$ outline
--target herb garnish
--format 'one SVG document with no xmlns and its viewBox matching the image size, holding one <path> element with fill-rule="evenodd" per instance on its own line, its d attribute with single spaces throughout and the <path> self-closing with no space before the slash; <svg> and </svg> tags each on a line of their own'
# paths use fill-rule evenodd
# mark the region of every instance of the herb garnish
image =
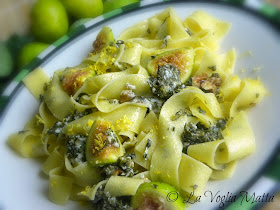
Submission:
<svg viewBox="0 0 280 210">
<path fill-rule="evenodd" d="M 167 47 L 168 43 L 168 40 L 171 39 L 170 35 L 166 36 L 163 40 L 162 48 L 163 47 Z"/>
<path fill-rule="evenodd" d="M 172 121 L 174 121 L 178 119 L 182 116 L 185 115 L 192 116 L 191 112 L 189 110 L 185 110 L 181 109 L 179 111 L 174 114 L 176 115 L 171 116 L 170 119 Z"/>
<path fill-rule="evenodd" d="M 148 139 L 145 149 L 143 156 L 144 160 L 147 160 L 148 152 L 148 150 L 151 146 L 152 140 L 150 139 Z"/>
<path fill-rule="evenodd" d="M 115 44 L 115 45 L 118 49 L 123 43 L 124 45 L 124 41 L 122 40 L 117 40 Z"/>
<path fill-rule="evenodd" d="M 63 120 L 64 121 L 57 121 L 48 131 L 47 130 L 48 134 L 53 134 L 57 136 L 59 135 L 64 126 L 65 126 L 69 123 L 82 117 L 91 113 L 92 113 L 92 110 L 90 109 L 88 109 L 83 112 L 79 113 L 76 110 L 74 114 L 66 116 Z"/>
<path fill-rule="evenodd" d="M 105 192 L 104 189 L 105 189 L 105 185 L 101 185 L 97 190 L 94 200 L 92 202 L 94 209 L 101 210 L 132 210 L 132 207 L 130 206 L 131 196 L 122 196 L 114 197 L 109 194 L 109 192 Z"/>
<path fill-rule="evenodd" d="M 207 68 L 213 71 L 216 71 L 216 66 L 215 65 L 214 66 L 210 66 Z"/>
<path fill-rule="evenodd" d="M 191 36 L 194 34 L 188 29 L 186 29 L 186 32 Z"/>
<path fill-rule="evenodd" d="M 204 115 L 206 113 L 205 109 L 204 111 L 200 106 L 198 107 L 199 113 L 200 113 Z"/>
<path fill-rule="evenodd" d="M 66 142 L 67 156 L 72 165 L 74 165 L 82 163 L 86 161 L 85 152 L 85 146 L 87 137 L 83 135 L 79 134 L 75 134 L 77 135 L 71 135 L 67 136 Z"/>
<path fill-rule="evenodd" d="M 106 178 L 107 178 L 113 175 L 123 176 L 130 177 L 134 176 L 137 172 L 133 170 L 134 165 L 134 161 L 132 160 L 135 156 L 135 153 L 130 153 L 132 154 L 127 154 L 123 156 L 118 159 L 117 163 L 104 166 L 101 167 L 102 175 Z"/>
<path fill-rule="evenodd" d="M 181 89 L 185 88 L 185 85 L 181 83 L 180 77 L 180 73 L 179 69 L 174 66 L 169 64 L 166 64 L 162 66 L 160 64 L 158 67 L 157 76 L 148 78 L 148 83 L 153 93 L 154 94 L 161 98 L 166 100 L 176 93 Z"/>
<path fill-rule="evenodd" d="M 214 141 L 219 139 L 223 139 L 224 138 L 221 132 L 223 131 L 226 126 L 228 120 L 224 119 L 219 119 L 215 125 L 208 128 L 206 127 L 202 124 L 200 122 L 196 124 L 192 123 L 186 124 L 184 130 L 181 137 L 183 144 L 183 152 L 187 154 L 187 150 L 188 146 L 201 143 Z"/>
</svg>

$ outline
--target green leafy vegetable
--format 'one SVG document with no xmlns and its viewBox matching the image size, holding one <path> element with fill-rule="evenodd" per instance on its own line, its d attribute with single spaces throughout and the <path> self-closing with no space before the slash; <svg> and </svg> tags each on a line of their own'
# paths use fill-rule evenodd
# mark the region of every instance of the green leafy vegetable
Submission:
<svg viewBox="0 0 280 210">
<path fill-rule="evenodd" d="M 72 135 L 68 136 L 66 142 L 67 156 L 71 163 L 73 165 L 82 163 L 86 161 L 85 152 L 85 146 L 87 137 L 83 135 L 78 134 L 76 135 Z"/>
<path fill-rule="evenodd" d="M 189 145 L 199 144 L 201 143 L 213 141 L 224 138 L 221 132 L 223 131 L 227 123 L 227 119 L 220 119 L 215 125 L 208 128 L 207 128 L 202 124 L 200 122 L 196 124 L 192 123 L 186 124 L 184 130 L 181 137 L 183 144 L 183 152 L 187 154 L 187 149 Z"/>
<path fill-rule="evenodd" d="M 99 210 L 132 210 L 132 208 L 130 205 L 131 196 L 124 196 L 114 197 L 109 194 L 109 192 L 105 192 L 104 190 L 105 186 L 103 185 L 101 185 L 97 190 L 96 194 L 95 195 L 95 199 L 92 201 L 94 209 Z"/>
<path fill-rule="evenodd" d="M 177 68 L 172 65 L 168 64 L 161 66 L 159 64 L 158 69 L 157 76 L 149 78 L 148 83 L 153 93 L 154 94 L 159 97 L 166 100 L 176 93 L 181 89 L 185 88 L 185 85 L 181 83 L 180 76 L 180 72 Z"/>
</svg>

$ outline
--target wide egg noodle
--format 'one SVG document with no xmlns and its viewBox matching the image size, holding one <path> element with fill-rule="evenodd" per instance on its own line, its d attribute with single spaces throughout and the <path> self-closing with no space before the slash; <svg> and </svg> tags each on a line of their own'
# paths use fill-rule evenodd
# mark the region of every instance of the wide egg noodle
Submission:
<svg viewBox="0 0 280 210">
<path fill-rule="evenodd" d="M 72 185 L 76 184 L 76 185 L 84 187 L 87 186 L 91 186 L 101 181 L 100 172 L 97 168 L 90 167 L 87 162 L 82 163 L 75 167 L 72 167 L 67 157 L 64 157 L 63 153 L 64 153 L 63 149 L 59 149 L 59 147 L 56 147 L 46 160 L 43 165 L 42 169 L 45 174 L 49 175 L 50 179 L 50 184 L 49 189 L 50 199 L 56 203 L 63 205 L 65 204 L 71 194 L 77 196 L 77 192 L 75 193 L 72 192 Z"/>
<path fill-rule="evenodd" d="M 50 111 L 44 101 L 40 105 L 39 110 L 39 114 L 40 118 L 42 121 L 44 128 L 41 135 L 41 138 L 44 149 L 44 153 L 47 155 L 49 155 L 51 151 L 52 152 L 54 148 L 58 146 L 57 140 L 56 136 L 48 134 L 48 131 L 51 126 L 53 126 L 58 119 L 54 117 Z"/>
<path fill-rule="evenodd" d="M 135 138 L 135 133 L 134 133 L 127 131 L 127 133 L 123 135 L 122 134 L 120 131 L 119 134 L 123 139 L 126 137 L 130 140 L 124 140 L 123 144 L 123 148 L 126 150 L 127 150 L 135 146 L 135 145 L 138 141 L 136 137 Z M 132 137 L 129 136 L 131 135 Z"/>
<path fill-rule="evenodd" d="M 147 108 L 145 107 L 139 107 L 131 105 L 126 105 L 128 106 L 121 107 L 117 109 L 110 113 L 100 113 L 100 116 L 112 122 L 112 123 L 115 127 L 116 131 L 130 131 L 137 134 L 139 131 L 140 125 L 145 116 L 145 115 Z"/>
<path fill-rule="evenodd" d="M 229 122 L 225 128 L 222 133 L 224 139 L 215 141 L 203 143 L 195 145 L 190 145 L 188 148 L 187 154 L 192 157 L 206 164 L 212 168 L 217 170 L 221 170 L 224 166 L 224 164 L 233 161 L 237 160 L 246 156 L 253 153 L 255 149 L 255 141 L 253 133 L 248 123 L 245 112 L 241 112 Z"/>
<path fill-rule="evenodd" d="M 240 93 L 241 89 L 241 79 L 236 75 L 231 75 L 227 77 L 227 78 L 222 84 L 220 88 L 220 94 L 222 98 L 223 101 L 221 102 L 231 102 L 231 104 L 239 93 Z"/>
<path fill-rule="evenodd" d="M 181 135 L 184 129 L 185 123 L 188 122 L 188 116 L 184 115 L 175 120 L 171 120 L 173 115 L 174 117 L 179 110 L 185 110 L 189 106 L 195 101 L 200 101 L 205 104 L 206 104 L 210 112 L 214 117 L 218 118 L 223 116 L 218 104 L 217 99 L 211 94 L 203 93 L 200 89 L 192 87 L 188 87 L 188 88 L 173 96 L 163 105 L 159 118 L 159 136 L 158 143 L 153 154 L 151 165 L 151 173 L 152 179 L 169 183 L 175 186 L 179 186 L 179 174 L 178 170 L 181 158 L 182 148 Z M 176 129 L 172 132 L 171 130 L 173 126 Z M 162 160 L 165 160 L 165 164 L 162 164 Z"/>
<path fill-rule="evenodd" d="M 45 102 L 51 112 L 57 119 L 62 120 L 68 115 L 72 113 L 75 109 L 74 105 L 71 101 L 69 96 L 68 95 L 62 88 L 60 84 L 59 73 L 60 72 L 55 72 L 53 77 L 45 92 L 44 97 Z"/>
<path fill-rule="evenodd" d="M 230 114 L 230 110 L 233 102 L 238 95 L 241 91 L 242 88 L 241 83 L 241 79 L 236 75 L 229 75 L 222 83 L 221 87 L 220 88 L 219 96 L 221 100 L 220 103 L 222 109 L 225 116 L 226 117 L 228 118 Z"/>
<path fill-rule="evenodd" d="M 141 172 L 133 176 L 132 178 L 143 179 L 146 181 L 147 181 L 151 180 L 150 171 L 143 171 L 145 172 Z"/>
<path fill-rule="evenodd" d="M 98 189 L 107 183 L 108 180 L 105 180 L 101 181 L 95 185 L 91 186 L 84 187 L 86 188 L 77 194 L 81 196 L 85 199 L 90 200 L 94 200 Z"/>
<path fill-rule="evenodd" d="M 255 140 L 254 135 L 250 126 L 247 119 L 246 112 L 242 111 L 232 119 L 228 124 L 226 128 L 222 133 L 222 134 L 224 138 L 224 143 L 222 143 L 216 153 L 216 162 L 223 163 L 228 163 L 234 160 L 237 160 L 242 158 L 253 153 L 255 150 L 256 145 L 255 144 Z"/>
<path fill-rule="evenodd" d="M 157 35 L 159 30 L 163 24 L 166 20 L 167 19 L 161 20 L 159 19 L 155 16 L 148 19 L 148 25 L 147 23 L 148 27 L 146 33 L 144 37 L 146 37 L 148 39 L 154 39 Z"/>
<path fill-rule="evenodd" d="M 261 101 L 267 93 L 267 92 L 260 80 L 244 79 L 241 83 L 242 88 L 240 93 L 238 95 L 233 102 L 233 103 L 230 110 L 230 117 L 233 117 L 237 115 L 239 111 L 243 110 L 247 110 L 251 108 Z"/>
<path fill-rule="evenodd" d="M 44 154 L 41 141 L 41 136 L 33 135 L 32 131 L 27 131 L 16 134 L 12 134 L 9 138 L 8 141 L 10 146 L 16 151 L 24 157 L 34 157 L 43 156 Z"/>
<path fill-rule="evenodd" d="M 117 57 L 116 62 L 118 62 L 121 66 L 124 62 L 124 64 L 129 64 L 133 66 L 135 65 L 139 65 L 140 64 L 140 60 L 142 51 L 142 46 L 139 44 L 132 42 L 127 42 L 123 45 L 120 45 L 124 48 L 121 54 Z"/>
<path fill-rule="evenodd" d="M 223 165 L 222 163 L 218 163 L 215 161 L 215 157 L 218 149 L 221 143 L 224 141 L 218 140 L 215 141 L 209 142 L 193 145 L 191 145 L 188 147 L 187 154 L 191 157 L 201 162 L 206 164 L 213 169 L 219 170 L 220 169 L 224 166 Z"/>
<path fill-rule="evenodd" d="M 215 58 L 207 51 L 206 51 L 203 57 L 199 66 L 199 68 L 195 73 L 194 75 L 198 75 L 207 74 L 209 76 L 210 76 L 214 73 L 218 73 L 223 82 L 227 76 L 227 75 L 224 71 L 224 69 L 219 66 L 217 66 L 217 62 Z M 210 68 L 214 68 L 214 70 L 212 69 Z"/>
<path fill-rule="evenodd" d="M 64 167 L 64 159 L 63 152 L 60 147 L 56 147 L 49 155 L 45 161 L 44 162 L 42 166 L 42 171 L 47 175 L 49 175 L 50 171 L 51 171 L 56 168 Z"/>
<path fill-rule="evenodd" d="M 218 48 L 218 46 L 214 37 L 209 31 L 203 31 L 197 35 L 190 38 L 186 38 L 177 40 L 169 39 L 167 42 L 165 47 L 165 44 L 164 46 L 162 41 L 156 40 L 142 40 L 140 43 L 137 39 L 133 40 L 139 43 L 144 44 L 144 47 L 151 48 L 157 48 L 155 47 L 162 48 L 172 49 L 186 47 L 197 48 L 202 47 L 207 49 L 207 50 L 215 52 Z M 151 42 L 154 45 L 150 45 Z"/>
<path fill-rule="evenodd" d="M 190 36 L 186 31 L 182 21 L 180 19 L 172 8 L 170 10 L 170 16 L 167 21 L 168 33 L 168 35 L 170 35 L 172 39 L 176 40 L 180 39 L 189 38 Z"/>
<path fill-rule="evenodd" d="M 198 48 L 194 48 L 195 56 L 194 64 L 191 76 L 192 76 L 197 72 L 200 67 L 200 64 L 202 61 L 206 52 L 208 52 L 208 50 L 203 47 L 196 47 Z"/>
<path fill-rule="evenodd" d="M 148 27 L 148 20 L 144 20 L 136 24 L 131 27 L 128 28 L 122 32 L 118 38 L 118 40 L 127 40 L 138 37 L 144 37 L 148 35 L 148 31 L 147 33 Z"/>
<path fill-rule="evenodd" d="M 134 143 L 134 141 L 135 133 L 131 131 L 127 130 L 120 130 L 119 132 L 118 130 L 118 135 L 121 136 L 125 145 L 124 146 L 125 149 L 131 147 Z"/>
<path fill-rule="evenodd" d="M 213 170 L 212 175 L 211 173 L 210 179 L 219 180 L 231 178 L 234 172 L 238 161 L 232 161 L 232 162 L 225 164 L 224 164 L 222 169 L 220 170 Z"/>
<path fill-rule="evenodd" d="M 206 29 L 207 30 L 203 30 L 196 34 L 192 36 L 192 39 L 197 42 L 196 45 L 197 47 L 201 47 L 200 46 L 208 50 L 209 52 L 216 53 L 219 48 L 219 44 L 218 41 L 211 31 Z"/>
<path fill-rule="evenodd" d="M 147 49 L 151 49 L 156 50 L 161 48 L 163 43 L 163 40 L 157 40 L 159 39 L 154 40 L 141 38 L 134 38 L 129 41 L 132 41 L 139 44 L 143 47 L 143 50 Z"/>
<path fill-rule="evenodd" d="M 138 37 L 145 38 L 154 39 L 160 28 L 166 19 L 166 18 L 170 16 L 170 9 L 168 8 L 162 12 L 146 20 L 140 22 L 126 29 L 122 32 L 121 33 L 118 38 L 120 40 L 127 40 L 135 38 L 140 38 Z M 148 29 L 150 29 L 150 34 L 148 30 Z"/>
<path fill-rule="evenodd" d="M 150 169 L 152 155 L 156 146 L 157 142 L 157 132 L 155 131 L 151 131 L 147 134 L 146 134 L 144 138 L 143 138 L 139 141 L 137 143 L 134 150 L 136 155 L 134 159 L 133 159 L 135 163 L 139 164 L 139 165 L 148 170 Z M 148 140 L 151 144 L 149 148 L 148 146 L 147 152 L 145 151 L 147 146 Z M 144 154 L 146 154 L 146 157 L 144 157 Z"/>
<path fill-rule="evenodd" d="M 196 94 L 193 94 L 193 101 L 192 105 L 194 104 L 198 104 L 202 106 L 204 105 L 205 109 L 204 111 L 206 111 L 208 110 L 214 118 L 224 118 L 224 116 L 219 103 L 217 99 L 213 93 L 205 93 L 201 90 L 195 87 L 188 87 L 186 92 L 193 92 Z"/>
<path fill-rule="evenodd" d="M 24 77 L 23 82 L 28 89 L 37 100 L 39 100 L 41 95 L 45 94 L 44 93 L 45 84 L 49 82 L 50 79 L 43 70 L 43 69 L 39 67 L 31 72 L 26 76 Z"/>
<path fill-rule="evenodd" d="M 206 105 L 200 102 L 201 103 L 196 103 L 189 106 L 189 110 L 191 111 L 192 115 L 199 119 L 200 122 L 207 127 L 211 127 L 210 126 L 215 124 L 217 120 L 216 119 L 216 118 L 212 116 L 212 115 L 208 109 Z"/>
<path fill-rule="evenodd" d="M 212 171 L 209 167 L 202 163 L 185 154 L 182 154 L 182 156 L 180 160 L 179 171 L 179 189 L 180 187 L 182 193 L 186 195 L 190 195 L 191 194 L 195 196 L 198 196 L 202 194 L 205 186 L 207 183 L 211 175 Z"/>
<path fill-rule="evenodd" d="M 65 167 L 64 163 L 63 150 L 62 148 L 56 147 L 53 151 L 44 162 L 42 169 L 45 174 L 49 176 L 49 197 L 52 202 L 62 205 L 65 205 L 71 193 L 73 178 L 69 177 L 63 173 Z"/>
<path fill-rule="evenodd" d="M 139 186 L 145 182 L 145 180 L 143 179 L 136 178 L 132 178 L 120 176 L 111 176 L 106 184 L 104 191 L 107 192 L 112 196 L 116 197 L 117 196 L 131 196 L 135 195 L 137 190 Z"/>
<path fill-rule="evenodd" d="M 48 108 L 45 102 L 42 102 L 40 105 L 39 110 L 39 114 L 43 122 L 44 128 L 44 129 L 43 133 L 52 126 L 54 125 L 57 120 L 58 119 L 54 117 Z"/>
<path fill-rule="evenodd" d="M 88 200 L 89 202 L 89 198 L 81 194 L 81 192 L 83 192 L 85 190 L 85 187 L 81 187 L 82 186 L 76 185 L 74 182 L 72 185 L 71 192 L 69 196 L 69 199 L 73 201 L 77 201 L 84 204 L 85 205 Z M 89 188 L 89 186 L 86 187 L 87 188 Z"/>
<path fill-rule="evenodd" d="M 49 182 L 49 197 L 52 202 L 62 205 L 65 205 L 68 200 L 71 193 L 72 186 L 73 180 L 71 177 L 66 176 L 62 175 L 63 173 L 63 168 L 59 167 L 50 171 L 49 174 L 50 179 Z"/>
<path fill-rule="evenodd" d="M 77 91 L 73 97 L 75 99 L 81 94 L 95 94 L 103 87 L 112 81 L 119 78 L 124 77 L 122 76 L 133 74 L 133 75 L 137 74 L 145 76 L 148 76 L 146 69 L 145 69 L 139 65 L 137 65 L 135 66 L 130 68 L 124 71 L 116 72 L 112 72 L 96 76 L 90 78 L 86 80 L 81 88 Z"/>
<path fill-rule="evenodd" d="M 43 124 L 40 122 L 38 122 L 38 114 L 36 118 L 36 116 L 31 119 L 25 126 L 23 130 L 17 133 L 10 135 L 8 139 L 8 144 L 16 151 L 21 155 L 24 157 L 37 157 L 44 156 L 45 154 L 41 140 L 41 134 L 43 130 Z"/>
<path fill-rule="evenodd" d="M 197 11 L 195 12 L 185 19 L 184 24 L 190 31 L 196 34 L 197 33 L 201 32 L 201 31 L 206 29 L 211 30 L 211 31 L 217 40 L 219 40 L 224 37 L 226 33 L 227 33 L 231 26 L 231 24 L 219 20 L 211 16 L 205 12 L 201 11 Z"/>
<path fill-rule="evenodd" d="M 111 103 L 109 102 L 115 99 L 118 100 L 120 99 L 121 92 L 126 89 L 126 84 L 129 83 L 130 85 L 134 85 L 136 88 L 132 91 L 134 92 L 136 96 L 152 96 L 152 94 L 149 86 L 147 82 L 148 77 L 140 75 L 129 75 L 122 77 L 113 81 L 102 88 L 97 94 L 93 96 L 92 101 L 95 106 L 99 111 L 107 113 L 112 111 L 120 107 L 128 105 L 134 104 L 145 107 L 147 105 L 139 103 L 125 102 L 121 104 L 117 103 Z"/>
<path fill-rule="evenodd" d="M 142 131 L 147 134 L 149 132 L 153 132 L 151 131 L 158 132 L 158 119 L 156 115 L 153 111 L 150 111 L 145 117 L 141 123 L 139 130 L 140 133 Z"/>
<path fill-rule="evenodd" d="M 99 118 L 103 118 L 112 123 L 116 132 L 120 135 L 126 135 L 131 142 L 133 140 L 134 134 L 139 132 L 140 125 L 145 116 L 147 108 L 145 107 L 140 107 L 132 105 L 128 105 L 119 108 L 109 113 L 95 112 L 91 114 L 85 116 L 70 123 L 64 127 L 62 131 L 65 135 L 69 135 L 78 134 L 87 135 L 94 121 Z M 63 140 L 64 138 L 61 136 Z"/>
<path fill-rule="evenodd" d="M 94 61 L 93 66 L 97 68 L 105 68 L 115 70 L 119 70 L 117 69 L 123 70 L 128 66 L 130 66 L 139 65 L 142 51 L 142 46 L 139 44 L 134 42 L 128 41 L 123 42 L 123 43 L 118 45 L 118 47 L 113 45 L 109 45 L 103 49 L 100 53 L 94 54 L 90 54 L 90 56 L 84 60 L 84 62 L 88 62 L 90 63 Z M 119 42 L 116 42 L 116 46 L 117 44 Z"/>
<path fill-rule="evenodd" d="M 236 60 L 236 54 L 235 49 L 231 49 L 231 50 L 224 54 L 218 55 L 216 61 L 217 59 L 217 64 L 223 71 L 224 72 L 229 75 L 232 74 L 233 74 Z"/>
<path fill-rule="evenodd" d="M 92 167 L 86 162 L 80 164 L 74 167 L 71 164 L 67 157 L 65 157 L 65 165 L 66 169 L 70 172 L 74 179 L 73 183 L 74 182 L 77 185 L 85 187 L 87 186 L 91 186 L 95 184 L 96 184 L 102 180 L 101 174 L 100 173 L 100 169 L 96 167 Z"/>
</svg>

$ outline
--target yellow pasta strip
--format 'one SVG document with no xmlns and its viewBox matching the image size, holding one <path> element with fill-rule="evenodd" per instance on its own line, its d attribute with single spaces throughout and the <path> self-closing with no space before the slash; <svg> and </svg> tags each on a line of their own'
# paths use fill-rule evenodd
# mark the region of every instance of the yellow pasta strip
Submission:
<svg viewBox="0 0 280 210">
<path fill-rule="evenodd" d="M 28 89 L 37 100 L 39 100 L 40 96 L 44 94 L 44 90 L 46 83 L 47 83 L 51 80 L 50 79 L 43 70 L 43 69 L 39 67 L 31 72 L 25 77 L 24 76 L 23 82 Z"/>
<path fill-rule="evenodd" d="M 143 179 L 131 178 L 119 176 L 111 176 L 108 181 L 105 187 L 104 191 L 109 193 L 112 196 L 134 196 L 138 188 L 145 180 Z"/>
<path fill-rule="evenodd" d="M 209 179 L 212 172 L 212 170 L 208 167 L 202 163 L 196 160 L 185 154 L 182 154 L 182 157 L 180 162 L 179 171 L 179 187 L 184 191 L 189 193 L 193 193 L 194 196 L 198 196 L 202 194 L 205 186 Z"/>
<path fill-rule="evenodd" d="M 219 180 L 231 178 L 235 170 L 236 164 L 237 166 L 237 161 L 232 161 L 232 162 L 225 164 L 224 163 L 224 168 L 220 170 L 213 170 L 212 174 L 211 174 L 210 178 L 215 180 Z"/>
<path fill-rule="evenodd" d="M 42 171 L 47 175 L 49 175 L 50 171 L 51 171 L 56 168 L 60 167 L 64 167 L 64 158 L 63 156 L 59 151 L 57 146 L 53 151 L 48 157 L 44 163 L 43 162 Z"/>
<path fill-rule="evenodd" d="M 228 163 L 234 160 L 237 160 L 246 156 L 253 153 L 255 150 L 255 139 L 252 131 L 247 119 L 246 113 L 243 111 L 236 115 L 231 122 L 229 122 L 227 127 L 223 132 L 224 139 L 224 143 L 221 146 L 217 151 L 216 156 L 216 161 L 222 163 Z"/>
<path fill-rule="evenodd" d="M 80 186 L 84 186 L 83 187 L 87 186 L 91 186 L 95 184 L 96 184 L 102 180 L 101 173 L 100 175 L 100 170 L 97 168 L 92 167 L 86 162 L 82 163 L 75 167 L 73 167 L 67 157 L 65 157 L 65 165 L 67 170 L 73 175 L 74 179 L 74 183 Z"/>
<path fill-rule="evenodd" d="M 206 164 L 212 168 L 215 169 L 220 169 L 224 166 L 221 164 L 219 164 L 215 162 L 215 158 L 216 152 L 220 144 L 224 142 L 222 141 L 217 140 L 217 141 L 208 142 L 194 145 L 190 145 L 188 148 L 187 154 L 193 158 L 201 162 Z"/>
<path fill-rule="evenodd" d="M 58 167 L 60 168 L 56 168 L 50 171 L 49 190 L 49 197 L 51 201 L 60 205 L 65 205 L 69 198 L 71 192 L 72 184 L 72 178 L 60 175 L 62 171 L 62 168 Z"/>
</svg>

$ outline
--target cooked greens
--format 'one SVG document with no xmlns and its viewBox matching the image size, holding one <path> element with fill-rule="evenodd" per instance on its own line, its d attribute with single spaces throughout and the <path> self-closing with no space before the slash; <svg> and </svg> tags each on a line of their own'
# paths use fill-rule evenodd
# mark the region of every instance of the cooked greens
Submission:
<svg viewBox="0 0 280 210">
<path fill-rule="evenodd" d="M 181 137 L 183 144 L 183 152 L 187 154 L 187 150 L 188 146 L 201 143 L 213 141 L 224 138 L 222 134 L 222 132 L 225 128 L 227 123 L 227 119 L 219 119 L 216 124 L 208 128 L 206 127 L 201 123 L 200 122 L 196 124 L 192 123 L 186 124 L 183 132 L 181 136 Z"/>
</svg>

